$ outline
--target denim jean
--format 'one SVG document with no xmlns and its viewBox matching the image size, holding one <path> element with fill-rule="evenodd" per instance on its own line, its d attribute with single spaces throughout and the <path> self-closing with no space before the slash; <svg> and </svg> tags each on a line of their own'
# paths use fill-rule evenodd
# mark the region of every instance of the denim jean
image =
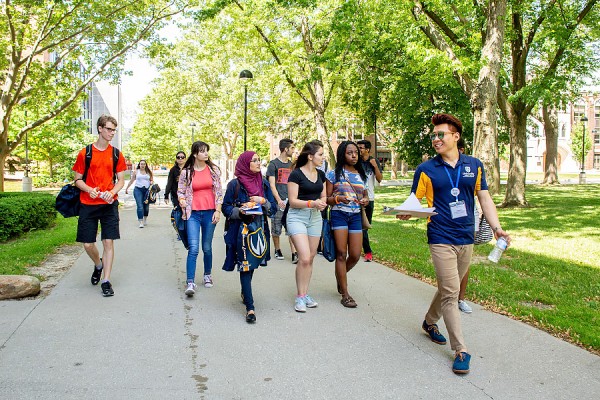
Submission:
<svg viewBox="0 0 600 400">
<path fill-rule="evenodd" d="M 255 309 L 253 300 L 251 283 L 254 271 L 253 269 L 249 271 L 240 271 L 240 278 L 241 290 L 243 298 L 243 303 L 245 304 L 247 312 Z"/>
<path fill-rule="evenodd" d="M 136 202 L 137 210 L 137 214 L 138 220 L 142 220 L 143 218 L 148 216 L 149 210 L 149 204 L 144 202 L 147 199 L 149 188 L 135 186 L 133 194 Z"/>
<path fill-rule="evenodd" d="M 212 243 L 214 231 L 216 226 L 212 221 L 214 210 L 203 210 L 199 211 L 192 211 L 191 215 L 187 221 L 187 231 L 189 246 L 186 264 L 187 278 L 187 282 L 193 282 L 195 277 L 196 263 L 199 252 L 200 244 L 200 236 L 202 236 L 202 245 L 204 268 L 204 275 L 210 275 L 212 270 Z"/>
</svg>

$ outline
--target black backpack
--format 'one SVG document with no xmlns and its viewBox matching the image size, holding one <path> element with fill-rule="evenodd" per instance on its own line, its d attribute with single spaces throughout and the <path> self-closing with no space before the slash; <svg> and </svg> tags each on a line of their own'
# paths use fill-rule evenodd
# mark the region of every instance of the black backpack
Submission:
<svg viewBox="0 0 600 400">
<path fill-rule="evenodd" d="M 80 205 L 80 190 L 74 182 L 63 186 L 57 196 L 55 203 L 55 208 L 63 217 L 67 218 L 79 215 Z M 85 183 L 92 158 L 92 143 L 86 147 L 85 167 L 82 179 Z M 116 182 L 117 178 L 116 170 L 120 154 L 119 148 L 113 147 L 113 182 Z"/>
</svg>

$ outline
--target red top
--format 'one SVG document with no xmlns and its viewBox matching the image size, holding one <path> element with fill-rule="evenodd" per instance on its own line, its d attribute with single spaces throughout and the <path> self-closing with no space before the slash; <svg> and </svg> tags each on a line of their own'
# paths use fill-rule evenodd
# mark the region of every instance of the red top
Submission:
<svg viewBox="0 0 600 400">
<path fill-rule="evenodd" d="M 85 183 L 92 188 L 98 188 L 102 192 L 111 190 L 115 185 L 113 182 L 113 147 L 109 144 L 106 150 L 101 151 L 92 144 L 92 158 Z M 71 170 L 83 174 L 85 170 L 85 164 L 86 148 L 83 148 L 78 154 L 75 164 Z M 90 205 L 100 205 L 107 203 L 100 198 L 92 199 L 87 192 L 82 191 L 80 195 L 80 199 L 83 204 Z M 126 171 L 126 166 L 124 156 L 120 152 L 116 170 L 118 172 Z"/>
<path fill-rule="evenodd" d="M 216 209 L 215 202 L 215 195 L 213 191 L 213 181 L 211 176 L 209 167 L 207 166 L 201 171 L 194 171 L 194 175 L 192 181 L 193 198 L 192 205 L 192 210 L 212 210 Z"/>
</svg>

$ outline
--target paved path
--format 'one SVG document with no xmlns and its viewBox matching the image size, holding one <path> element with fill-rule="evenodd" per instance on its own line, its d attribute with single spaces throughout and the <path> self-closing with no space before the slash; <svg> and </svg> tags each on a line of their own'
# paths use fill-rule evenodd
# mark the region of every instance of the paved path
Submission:
<svg viewBox="0 0 600 400">
<path fill-rule="evenodd" d="M 442 347 L 429 341 L 419 327 L 435 288 L 379 264 L 360 262 L 349 276 L 351 292 L 360 307 L 348 310 L 340 305 L 331 263 L 318 256 L 310 290 L 320 306 L 301 315 L 293 310 L 294 268 L 289 261 L 273 261 L 254 275 L 257 324 L 247 325 L 240 299 L 239 274 L 220 270 L 224 249 L 221 223 L 217 228 L 214 241 L 214 288 L 201 288 L 192 300 L 183 295 L 186 253 L 169 224 L 169 208 L 153 207 L 147 228 L 139 229 L 130 201 L 121 214 L 122 239 L 117 241 L 115 266 L 112 279 L 116 296 L 103 299 L 99 287 L 90 285 L 91 263 L 84 253 L 47 298 L 0 302 L 0 399 L 422 399 L 597 399 L 600 392 L 600 358 L 529 326 L 475 306 L 473 314 L 462 316 L 466 340 L 473 355 L 470 375 L 458 377 L 451 372 L 452 353 L 448 345 Z"/>
</svg>

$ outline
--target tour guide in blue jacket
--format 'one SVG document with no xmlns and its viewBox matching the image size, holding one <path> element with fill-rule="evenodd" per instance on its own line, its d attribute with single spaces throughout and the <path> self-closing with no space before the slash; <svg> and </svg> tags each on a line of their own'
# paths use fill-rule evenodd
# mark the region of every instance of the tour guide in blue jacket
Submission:
<svg viewBox="0 0 600 400">
<path fill-rule="evenodd" d="M 260 169 L 260 158 L 255 152 L 247 151 L 240 155 L 236 163 L 235 172 L 236 179 L 229 182 L 223 199 L 222 210 L 223 214 L 226 218 L 225 233 L 224 238 L 226 246 L 226 256 L 222 270 L 231 271 L 237 268 L 240 273 L 240 279 L 242 295 L 242 299 L 246 307 L 246 321 L 253 324 L 256 320 L 251 284 L 254 269 L 258 267 L 259 263 L 251 263 L 243 264 L 238 250 L 241 244 L 241 232 L 242 222 L 249 224 L 252 220 L 254 228 L 263 226 L 266 254 L 260 265 L 265 266 L 270 257 L 270 234 L 267 217 L 276 213 L 277 203 L 272 194 L 269 183 L 263 178 Z M 261 205 L 263 215 L 247 215 L 239 208 L 245 203 L 251 201 Z"/>
<path fill-rule="evenodd" d="M 422 327 L 433 342 L 444 345 L 447 339 L 439 332 L 437 324 L 442 315 L 449 334 L 451 347 L 456 352 L 452 370 L 458 374 L 465 374 L 469 372 L 470 357 L 463 337 L 458 306 L 458 299 L 460 283 L 468 269 L 472 256 L 474 237 L 474 196 L 477 196 L 486 219 L 493 229 L 496 238 L 503 236 L 510 244 L 510 237 L 500 226 L 495 205 L 488 191 L 483 164 L 476 158 L 460 154 L 457 143 L 462 133 L 462 122 L 455 117 L 447 114 L 437 114 L 432 117 L 433 130 L 430 137 L 437 156 L 419 165 L 414 176 L 412 191 L 419 200 L 425 197 L 429 207 L 434 207 L 438 214 L 430 217 L 427 226 L 428 243 L 436 274 L 438 288 L 423 322 Z M 398 215 L 397 218 L 405 220 L 411 217 L 407 215 Z"/>
</svg>

